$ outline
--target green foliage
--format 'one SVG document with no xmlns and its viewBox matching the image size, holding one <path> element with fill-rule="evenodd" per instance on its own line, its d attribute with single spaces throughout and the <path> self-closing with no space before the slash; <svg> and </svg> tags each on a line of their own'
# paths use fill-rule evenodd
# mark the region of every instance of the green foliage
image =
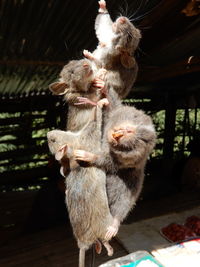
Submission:
<svg viewBox="0 0 200 267">
<path fill-rule="evenodd" d="M 43 166 L 47 166 L 48 157 L 48 153 L 32 154 L 24 155 L 16 152 L 22 150 L 27 150 L 33 147 L 37 147 L 39 148 L 46 143 L 46 135 L 49 129 L 45 127 L 45 117 L 48 111 L 35 111 L 33 112 L 25 112 L 7 113 L 9 112 L 0 113 L 0 119 L 4 122 L 5 119 L 12 119 L 12 124 L 3 125 L 3 123 L 1 127 L 2 136 L 0 136 L 0 153 L 5 153 L 5 159 L 0 160 L 0 172 L 3 172 L 13 170 L 24 170 Z M 15 124 L 15 117 L 18 124 L 18 128 L 13 127 Z M 6 133 L 9 128 L 10 134 L 3 134 Z M 13 151 L 16 154 L 8 154 Z"/>
<path fill-rule="evenodd" d="M 174 145 L 174 151 L 175 155 L 183 154 L 184 155 L 188 156 L 190 152 L 186 149 L 189 143 L 197 132 L 200 131 L 200 110 L 198 109 L 178 109 L 176 113 L 176 123 Z"/>
<path fill-rule="evenodd" d="M 44 149 L 47 144 L 47 140 L 46 136 L 50 128 L 47 118 L 48 113 L 45 109 L 44 111 L 35 111 L 19 112 L 7 113 L 9 112 L 0 113 L 1 126 L 0 127 L 1 132 L 0 139 L 0 155 L 2 156 L 0 160 L 0 172 L 2 173 L 8 171 L 33 169 L 39 167 L 47 167 L 48 163 L 49 155 L 48 149 Z M 174 156 L 177 157 L 188 155 L 187 146 L 196 131 L 200 131 L 200 110 L 191 109 L 187 110 L 179 109 L 176 113 L 176 122 L 174 144 Z M 165 125 L 165 110 L 161 110 L 157 112 L 148 111 L 147 113 L 151 116 L 154 123 L 157 135 L 157 142 L 156 147 L 151 155 L 151 158 L 158 159 L 162 158 L 163 152 Z M 149 99 L 138 99 L 134 100 L 123 101 L 127 104 L 131 104 L 140 105 L 145 102 L 149 102 Z M 39 184 L 26 186 L 26 190 L 38 190 L 40 186 Z M 17 186 L 12 190 L 20 191 L 25 190 L 25 187 Z M 38 183 L 43 183 L 49 178 L 43 177 Z M 25 154 L 17 152 L 22 150 L 27 152 Z M 57 116 L 54 121 L 59 120 Z M 170 131 L 172 129 L 166 129 Z"/>
<path fill-rule="evenodd" d="M 200 109 L 178 109 L 176 113 L 175 137 L 174 140 L 174 157 L 179 157 L 188 156 L 190 152 L 188 151 L 187 146 L 189 142 L 190 142 L 197 131 L 200 131 Z M 165 110 L 162 110 L 151 114 L 154 123 L 157 134 L 157 144 L 151 156 L 154 157 L 162 157 L 163 151 L 164 136 L 165 126 Z M 169 130 L 169 131 L 174 129 L 166 129 Z"/>
<path fill-rule="evenodd" d="M 157 135 L 156 147 L 153 152 L 151 156 L 152 157 L 156 157 L 160 158 L 162 156 L 163 152 L 163 146 L 164 140 L 163 135 L 164 137 L 165 121 L 165 112 L 166 111 L 162 110 L 157 112 L 151 115 L 153 122 L 154 123 Z"/>
</svg>

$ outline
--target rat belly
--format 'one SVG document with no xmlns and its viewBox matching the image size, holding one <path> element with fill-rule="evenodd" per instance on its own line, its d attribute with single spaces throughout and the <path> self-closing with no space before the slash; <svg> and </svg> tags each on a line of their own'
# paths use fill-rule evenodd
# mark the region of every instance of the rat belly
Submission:
<svg viewBox="0 0 200 267">
<path fill-rule="evenodd" d="M 109 210 L 107 197 L 105 185 L 105 173 L 97 168 L 84 168 L 80 167 L 78 171 L 71 171 L 70 175 L 66 179 L 67 190 L 66 191 L 66 201 L 70 219 L 74 234 L 78 240 L 84 243 L 91 244 L 95 242 L 95 240 L 99 238 L 102 239 L 105 237 L 107 227 L 111 225 L 112 217 Z"/>
<path fill-rule="evenodd" d="M 66 179 L 66 188 L 67 186 L 66 195 L 66 199 L 67 205 L 69 212 L 73 209 L 73 213 L 77 214 L 77 220 L 81 221 L 84 217 L 93 216 L 102 216 L 100 213 L 107 209 L 107 201 L 106 188 L 105 184 L 106 178 L 105 173 L 101 170 L 93 167 L 85 168 L 81 167 L 76 170 L 71 172 Z"/>
</svg>

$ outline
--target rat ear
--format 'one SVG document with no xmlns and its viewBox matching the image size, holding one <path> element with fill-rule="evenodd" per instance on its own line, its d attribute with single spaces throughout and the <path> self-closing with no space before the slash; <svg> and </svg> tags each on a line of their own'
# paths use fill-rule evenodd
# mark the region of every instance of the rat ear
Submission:
<svg viewBox="0 0 200 267">
<path fill-rule="evenodd" d="M 61 166 L 60 169 L 60 174 L 64 177 L 65 177 L 64 172 L 64 166 Z"/>
<path fill-rule="evenodd" d="M 135 60 L 133 56 L 132 56 L 127 52 L 123 52 L 121 55 L 120 60 L 122 65 L 126 68 L 133 68 L 135 64 Z"/>
<path fill-rule="evenodd" d="M 53 91 L 53 94 L 57 95 L 61 95 L 65 94 L 68 88 L 68 85 L 64 82 L 58 81 L 60 82 L 55 82 L 49 85 L 49 88 L 52 93 Z"/>
<path fill-rule="evenodd" d="M 55 159 L 59 161 L 60 160 L 63 158 L 67 151 L 67 145 L 65 145 L 61 147 L 55 154 Z"/>
</svg>

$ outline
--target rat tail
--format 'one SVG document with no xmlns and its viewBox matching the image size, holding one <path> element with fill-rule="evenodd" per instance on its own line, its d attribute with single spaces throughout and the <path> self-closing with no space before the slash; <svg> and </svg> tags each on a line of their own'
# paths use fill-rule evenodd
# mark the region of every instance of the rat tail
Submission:
<svg viewBox="0 0 200 267">
<path fill-rule="evenodd" d="M 91 251 L 92 249 L 91 254 L 91 262 L 90 267 L 95 267 L 95 245 L 93 244 L 92 248 Z"/>
</svg>

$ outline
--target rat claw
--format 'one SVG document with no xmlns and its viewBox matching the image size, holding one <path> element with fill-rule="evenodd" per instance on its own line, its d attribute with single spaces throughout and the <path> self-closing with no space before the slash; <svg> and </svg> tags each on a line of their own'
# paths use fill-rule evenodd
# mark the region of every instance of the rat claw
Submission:
<svg viewBox="0 0 200 267">
<path fill-rule="evenodd" d="M 79 102 L 78 103 L 74 103 L 74 105 L 91 104 L 89 105 L 96 106 L 97 104 L 97 103 L 88 99 L 89 98 L 81 97 L 77 97 L 77 99 Z"/>
</svg>

